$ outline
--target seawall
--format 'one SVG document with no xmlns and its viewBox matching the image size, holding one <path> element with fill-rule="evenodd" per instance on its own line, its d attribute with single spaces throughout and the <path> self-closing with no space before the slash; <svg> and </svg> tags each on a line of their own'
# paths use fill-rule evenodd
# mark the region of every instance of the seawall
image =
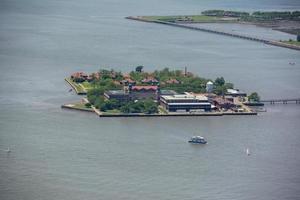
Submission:
<svg viewBox="0 0 300 200">
<path fill-rule="evenodd" d="M 221 113 L 206 113 L 188 114 L 190 113 L 184 114 L 103 114 L 98 116 L 101 117 L 138 117 L 193 117 L 202 116 L 211 117 L 231 115 L 240 116 L 244 115 L 246 116 L 253 115 L 257 115 L 257 112 L 241 113 L 225 113 L 219 112 Z"/>
<path fill-rule="evenodd" d="M 75 91 L 78 95 L 85 95 L 88 93 L 86 92 L 82 92 L 78 91 L 77 87 L 67 78 L 65 78 L 65 81 L 69 83 L 69 84 Z"/>
</svg>

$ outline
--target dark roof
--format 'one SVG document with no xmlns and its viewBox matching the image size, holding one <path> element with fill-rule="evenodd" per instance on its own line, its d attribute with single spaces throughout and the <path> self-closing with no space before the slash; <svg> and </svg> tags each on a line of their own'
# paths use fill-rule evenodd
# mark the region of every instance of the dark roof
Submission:
<svg viewBox="0 0 300 200">
<path fill-rule="evenodd" d="M 108 90 L 110 91 L 106 91 L 105 93 L 110 96 L 116 96 L 125 95 L 123 96 L 128 95 L 130 94 L 126 93 L 122 90 Z"/>
</svg>

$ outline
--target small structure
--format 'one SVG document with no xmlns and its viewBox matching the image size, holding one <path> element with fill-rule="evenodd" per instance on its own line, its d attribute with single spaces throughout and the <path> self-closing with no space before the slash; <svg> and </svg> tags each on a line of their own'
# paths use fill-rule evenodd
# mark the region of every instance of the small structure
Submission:
<svg viewBox="0 0 300 200">
<path fill-rule="evenodd" d="M 122 85 L 128 86 L 129 84 L 134 85 L 137 83 L 133 80 L 129 78 L 127 78 L 121 81 L 120 82 L 121 86 Z"/>
<path fill-rule="evenodd" d="M 176 91 L 172 90 L 160 90 L 160 95 L 166 95 L 166 96 L 168 95 L 173 96 L 171 95 L 175 95 L 178 93 Z"/>
<path fill-rule="evenodd" d="M 159 93 L 159 86 L 134 86 L 130 85 L 129 84 L 128 89 L 130 95 L 130 99 L 134 100 L 151 99 L 155 100 L 158 99 Z"/>
<path fill-rule="evenodd" d="M 88 75 L 83 72 L 76 72 L 71 75 L 71 79 L 76 82 L 82 82 L 86 80 L 87 80 L 88 76 Z"/>
<path fill-rule="evenodd" d="M 213 91 L 214 86 L 213 82 L 209 81 L 206 83 L 206 90 L 208 93 L 212 93 Z"/>
<path fill-rule="evenodd" d="M 123 90 L 110 90 L 105 92 L 104 91 L 104 96 L 107 100 L 111 100 L 114 99 L 120 101 L 126 102 L 130 100 L 130 98 L 129 93 L 127 93 Z"/>
<path fill-rule="evenodd" d="M 230 109 L 236 106 L 235 105 L 233 102 L 221 97 L 217 97 L 213 99 L 214 105 L 219 108 L 224 109 Z"/>
<path fill-rule="evenodd" d="M 122 90 L 110 90 L 105 92 L 104 94 L 105 98 L 109 100 L 114 99 L 121 101 L 141 100 L 149 99 L 156 100 L 158 99 L 160 91 L 159 86 L 134 86 L 130 84 L 128 86 L 124 86 L 124 89 Z"/>
<path fill-rule="evenodd" d="M 243 92 L 242 92 L 238 89 L 227 89 L 227 93 L 226 91 L 225 95 L 235 97 L 246 97 L 247 95 L 247 93 Z"/>
<path fill-rule="evenodd" d="M 196 96 L 186 93 L 187 94 L 165 95 L 160 96 L 160 105 L 168 111 L 171 112 L 184 111 L 188 112 L 197 111 L 211 111 L 211 103 L 208 102 L 208 98 L 204 96 Z"/>
<path fill-rule="evenodd" d="M 141 81 L 143 84 L 148 84 L 155 85 L 159 84 L 159 81 L 157 79 L 153 78 L 146 78 Z"/>
</svg>

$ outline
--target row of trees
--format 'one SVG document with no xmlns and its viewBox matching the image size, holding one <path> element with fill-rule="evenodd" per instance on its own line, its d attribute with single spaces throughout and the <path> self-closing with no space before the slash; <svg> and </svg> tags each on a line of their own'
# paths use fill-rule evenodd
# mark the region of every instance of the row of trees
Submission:
<svg viewBox="0 0 300 200">
<path fill-rule="evenodd" d="M 202 12 L 203 15 L 212 16 L 222 17 L 226 16 L 235 17 L 240 17 L 241 19 L 250 21 L 257 20 L 272 20 L 276 19 L 289 20 L 300 20 L 300 11 L 291 11 L 293 12 L 287 11 L 276 11 L 264 12 L 258 11 L 254 12 L 251 14 L 247 12 L 230 11 L 220 10 L 208 10 Z"/>
<path fill-rule="evenodd" d="M 158 106 L 154 101 L 150 100 L 133 101 L 127 102 L 121 102 L 117 100 L 114 99 L 110 100 L 104 100 L 103 97 L 98 97 L 94 102 L 94 106 L 101 111 L 104 112 L 111 110 L 118 110 L 122 112 L 123 113 L 141 113 L 150 114 L 157 113 L 158 111 Z"/>
<path fill-rule="evenodd" d="M 224 16 L 237 17 L 247 16 L 251 15 L 247 12 L 232 11 L 218 10 L 205 10 L 207 11 L 203 11 L 202 14 L 208 16 L 213 16 L 224 17 Z"/>
<path fill-rule="evenodd" d="M 144 101 L 129 102 L 125 104 L 121 107 L 120 106 L 120 111 L 124 113 L 141 113 L 150 114 L 157 113 L 158 111 L 158 107 L 156 103 L 151 100 L 142 100 Z"/>
<path fill-rule="evenodd" d="M 262 19 L 269 20 L 278 19 L 295 20 L 300 20 L 300 11 L 295 11 L 291 12 L 287 11 L 280 12 L 276 11 L 268 12 L 263 12 L 257 11 L 252 13 L 251 17 Z"/>
<path fill-rule="evenodd" d="M 226 83 L 225 79 L 222 77 L 218 77 L 214 82 L 214 93 L 218 95 L 224 95 L 227 91 L 227 89 L 233 89 L 234 87 L 234 85 L 233 84 L 228 82 Z"/>
</svg>

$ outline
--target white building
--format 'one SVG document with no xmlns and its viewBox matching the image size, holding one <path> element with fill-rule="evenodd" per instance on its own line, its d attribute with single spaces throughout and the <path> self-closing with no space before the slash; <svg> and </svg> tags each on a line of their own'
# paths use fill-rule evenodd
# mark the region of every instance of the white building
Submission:
<svg viewBox="0 0 300 200">
<path fill-rule="evenodd" d="M 208 93 L 212 93 L 213 91 L 213 86 L 214 88 L 213 82 L 209 81 L 206 83 L 206 90 Z"/>
<path fill-rule="evenodd" d="M 165 96 L 167 95 L 162 95 L 160 98 L 160 104 L 167 110 L 171 112 L 175 112 L 184 110 L 184 111 L 188 112 L 193 111 L 210 111 L 211 109 L 211 103 L 208 102 L 208 98 L 202 95 L 203 96 L 197 96 L 186 93 L 186 94 L 175 95 L 171 95 Z"/>
</svg>

